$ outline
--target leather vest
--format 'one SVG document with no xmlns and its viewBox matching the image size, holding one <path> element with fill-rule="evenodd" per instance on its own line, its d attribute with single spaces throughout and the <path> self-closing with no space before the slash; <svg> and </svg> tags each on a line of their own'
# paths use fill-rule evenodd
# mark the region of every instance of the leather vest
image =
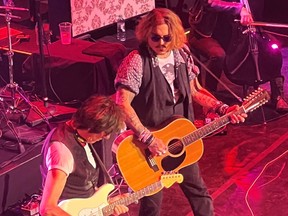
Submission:
<svg viewBox="0 0 288 216">
<path fill-rule="evenodd" d="M 192 121 L 194 120 L 193 111 L 192 100 L 190 90 L 189 80 L 187 71 L 186 64 L 182 63 L 177 67 L 175 63 L 175 70 L 176 76 L 174 83 L 175 87 L 179 89 L 181 95 L 179 99 L 175 105 L 173 98 L 173 94 L 171 89 L 160 69 L 159 66 L 153 67 L 151 58 L 147 50 L 141 49 L 140 53 L 142 57 L 143 63 L 143 70 L 142 85 L 141 83 L 139 94 L 135 96 L 134 100 L 132 102 L 132 106 L 136 112 L 140 120 L 144 126 L 149 127 L 157 127 L 170 118 L 175 115 L 180 115 L 186 117 Z"/>
<path fill-rule="evenodd" d="M 87 198 L 92 196 L 95 192 L 95 188 L 97 185 L 99 174 L 99 170 L 98 165 L 96 169 L 91 165 L 87 158 L 86 153 L 84 149 L 76 140 L 74 136 L 74 131 L 70 127 L 65 124 L 60 124 L 57 128 L 50 136 L 51 138 L 50 140 L 46 139 L 44 143 L 42 152 L 43 152 L 44 157 L 47 153 L 48 148 L 53 141 L 58 141 L 62 143 L 69 149 L 73 156 L 74 160 L 74 169 L 72 173 L 68 177 L 63 191 L 61 195 L 60 200 L 66 199 L 77 198 Z M 41 169 L 44 182 L 47 174 L 47 168 L 45 164 L 45 159 L 43 162 Z"/>
</svg>

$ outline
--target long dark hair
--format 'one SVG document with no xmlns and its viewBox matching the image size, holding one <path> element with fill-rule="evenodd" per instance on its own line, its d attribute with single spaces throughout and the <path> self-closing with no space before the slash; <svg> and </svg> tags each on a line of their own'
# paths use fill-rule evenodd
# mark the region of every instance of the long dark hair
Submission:
<svg viewBox="0 0 288 216">
<path fill-rule="evenodd" d="M 107 135 L 113 132 L 118 132 L 125 127 L 124 120 L 124 114 L 120 107 L 110 97 L 104 96 L 94 95 L 87 99 L 82 105 L 75 113 L 72 118 L 75 129 L 86 129 L 92 133 L 96 133 L 105 132 Z"/>
</svg>

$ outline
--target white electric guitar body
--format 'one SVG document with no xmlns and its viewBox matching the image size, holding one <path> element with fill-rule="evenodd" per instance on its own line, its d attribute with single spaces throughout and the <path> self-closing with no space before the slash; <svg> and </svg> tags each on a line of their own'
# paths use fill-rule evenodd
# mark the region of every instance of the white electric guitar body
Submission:
<svg viewBox="0 0 288 216">
<path fill-rule="evenodd" d="M 145 196 L 153 194 L 156 192 L 160 191 L 163 187 L 167 188 L 171 186 L 176 182 L 181 183 L 183 180 L 183 176 L 180 174 L 174 174 L 165 174 L 161 176 L 161 180 L 146 187 L 138 191 L 133 193 L 126 197 L 120 199 L 114 202 L 109 204 L 107 200 L 109 194 L 115 187 L 111 184 L 106 184 L 100 187 L 94 195 L 89 198 L 75 198 L 61 201 L 58 206 L 68 213 L 73 216 L 108 216 L 113 214 L 115 205 L 128 205 L 135 202 Z"/>
</svg>

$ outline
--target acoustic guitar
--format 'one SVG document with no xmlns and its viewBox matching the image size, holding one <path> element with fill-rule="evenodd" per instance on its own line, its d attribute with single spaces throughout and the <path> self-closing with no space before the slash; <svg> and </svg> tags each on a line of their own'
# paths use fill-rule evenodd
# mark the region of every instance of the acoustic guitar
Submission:
<svg viewBox="0 0 288 216">
<path fill-rule="evenodd" d="M 172 186 L 175 182 L 180 183 L 183 181 L 183 176 L 180 174 L 165 174 L 160 176 L 160 180 L 136 192 L 128 195 L 128 197 L 121 198 L 114 202 L 109 204 L 107 200 L 108 194 L 114 189 L 114 185 L 110 184 L 106 184 L 100 187 L 94 195 L 89 198 L 75 198 L 61 201 L 58 206 L 71 215 L 76 216 L 108 216 L 113 214 L 114 209 L 115 205 L 128 205 L 140 199 L 145 196 L 155 193 L 159 191 L 164 187 L 168 188 Z"/>
<path fill-rule="evenodd" d="M 188 119 L 181 117 L 172 118 L 169 123 L 157 130 L 152 131 L 154 136 L 162 140 L 167 147 L 168 151 L 164 154 L 160 156 L 152 156 L 148 148 L 141 142 L 137 140 L 137 136 L 130 130 L 125 131 L 116 138 L 113 144 L 116 155 L 116 160 L 123 178 L 129 187 L 134 191 L 139 190 L 157 181 L 161 175 L 163 173 L 171 171 L 178 172 L 180 169 L 196 162 L 200 159 L 204 151 L 203 146 L 202 138 L 212 133 L 222 127 L 230 123 L 230 115 L 235 114 L 247 113 L 252 111 L 266 103 L 270 98 L 268 92 L 261 89 L 258 89 L 252 93 L 245 99 L 240 109 L 229 113 L 216 119 L 210 123 L 198 129 Z"/>
</svg>

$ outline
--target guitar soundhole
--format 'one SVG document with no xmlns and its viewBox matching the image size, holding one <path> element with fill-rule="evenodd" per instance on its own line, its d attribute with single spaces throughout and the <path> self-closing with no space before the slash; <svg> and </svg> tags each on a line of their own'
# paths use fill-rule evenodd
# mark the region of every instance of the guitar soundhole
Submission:
<svg viewBox="0 0 288 216">
<path fill-rule="evenodd" d="M 170 154 L 175 155 L 180 154 L 183 150 L 183 146 L 181 142 L 177 139 L 173 139 L 168 145 L 168 152 L 169 150 Z"/>
</svg>

